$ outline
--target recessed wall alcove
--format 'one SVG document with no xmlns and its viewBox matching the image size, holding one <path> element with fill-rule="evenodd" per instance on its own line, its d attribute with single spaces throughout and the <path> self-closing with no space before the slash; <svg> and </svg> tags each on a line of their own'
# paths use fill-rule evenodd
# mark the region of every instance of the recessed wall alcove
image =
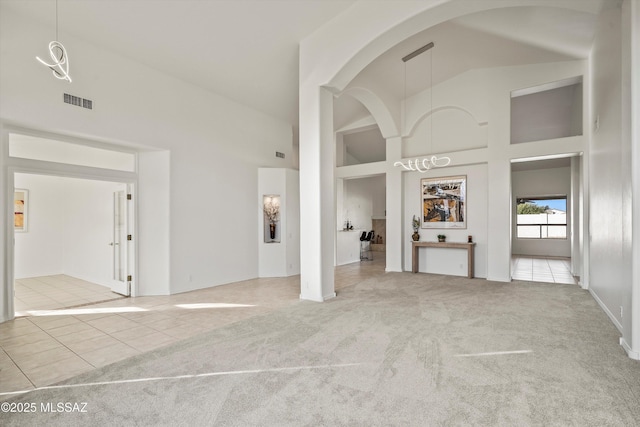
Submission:
<svg viewBox="0 0 640 427">
<path fill-rule="evenodd" d="M 369 126 L 369 127 L 355 131 L 340 133 L 336 135 L 337 150 L 337 156 L 336 163 L 338 167 L 377 162 L 386 160 L 386 142 L 378 126 Z"/>
<path fill-rule="evenodd" d="M 574 78 L 566 79 L 538 86 L 511 91 L 511 144 L 515 144 L 583 135 L 583 94 L 582 75 Z"/>
</svg>

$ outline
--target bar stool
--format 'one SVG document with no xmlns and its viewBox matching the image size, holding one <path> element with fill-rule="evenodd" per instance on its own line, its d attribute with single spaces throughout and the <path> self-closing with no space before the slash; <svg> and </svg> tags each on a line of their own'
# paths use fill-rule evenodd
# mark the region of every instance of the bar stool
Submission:
<svg viewBox="0 0 640 427">
<path fill-rule="evenodd" d="M 371 247 L 371 242 L 374 237 L 374 231 L 372 230 L 367 234 L 365 230 L 360 237 L 360 261 L 373 261 L 373 253 Z"/>
</svg>

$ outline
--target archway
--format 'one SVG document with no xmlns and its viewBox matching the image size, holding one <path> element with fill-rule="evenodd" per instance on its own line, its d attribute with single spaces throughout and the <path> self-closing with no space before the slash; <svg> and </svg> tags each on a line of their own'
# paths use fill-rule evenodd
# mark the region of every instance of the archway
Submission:
<svg viewBox="0 0 640 427">
<path fill-rule="evenodd" d="M 366 3 L 359 3 L 347 11 L 341 20 L 330 23 L 312 35 L 301 44 L 300 65 L 300 123 L 301 219 L 307 226 L 309 239 L 301 244 L 301 298 L 320 301 L 333 297 L 332 267 L 334 256 L 334 246 L 322 232 L 336 225 L 330 219 L 334 211 L 333 171 L 334 167 L 332 123 L 332 94 L 344 90 L 348 83 L 370 63 L 388 49 L 418 32 L 454 18 L 478 12 L 509 7 L 531 7 L 540 6 L 538 2 L 531 0 L 515 0 L 507 6 L 490 2 L 464 2 L 452 0 L 443 3 L 395 4 L 376 4 L 376 10 L 372 11 Z M 558 1 L 552 6 L 585 13 L 598 13 L 597 5 L 564 1 Z M 509 267 L 501 262 L 489 262 L 489 272 L 496 280 L 506 280 L 509 275 Z M 491 180 L 503 182 L 508 173 L 509 165 L 507 161 L 492 170 Z M 497 258 L 507 258 L 508 248 L 489 242 L 490 251 L 495 252 Z M 508 239 L 509 229 L 504 229 L 496 240 Z M 353 27 L 359 29 L 358 37 L 353 37 Z M 335 44 L 335 39 L 344 39 L 344 43 Z M 499 188 L 508 192 L 508 183 Z"/>
</svg>

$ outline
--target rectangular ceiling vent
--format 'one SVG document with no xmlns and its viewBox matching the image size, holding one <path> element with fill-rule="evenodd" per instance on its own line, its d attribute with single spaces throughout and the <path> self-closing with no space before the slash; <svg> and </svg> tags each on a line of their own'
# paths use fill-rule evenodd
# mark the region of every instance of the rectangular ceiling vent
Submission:
<svg viewBox="0 0 640 427">
<path fill-rule="evenodd" d="M 285 154 L 281 152 L 276 151 L 276 157 L 281 158 L 285 159 L 283 158 L 285 158 Z"/>
<path fill-rule="evenodd" d="M 64 93 L 64 102 L 73 105 L 88 109 L 92 109 L 93 101 L 91 100 Z"/>
</svg>

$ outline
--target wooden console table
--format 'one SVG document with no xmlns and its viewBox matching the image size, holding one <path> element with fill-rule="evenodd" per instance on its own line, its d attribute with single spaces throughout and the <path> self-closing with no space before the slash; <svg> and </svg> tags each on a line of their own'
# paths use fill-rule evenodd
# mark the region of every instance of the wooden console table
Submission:
<svg viewBox="0 0 640 427">
<path fill-rule="evenodd" d="M 467 250 L 468 257 L 468 278 L 474 278 L 474 251 L 475 243 L 466 243 L 444 242 L 414 241 L 412 244 L 412 272 L 417 273 L 419 269 L 419 262 L 418 251 L 420 247 L 446 248 L 463 249 Z"/>
</svg>

